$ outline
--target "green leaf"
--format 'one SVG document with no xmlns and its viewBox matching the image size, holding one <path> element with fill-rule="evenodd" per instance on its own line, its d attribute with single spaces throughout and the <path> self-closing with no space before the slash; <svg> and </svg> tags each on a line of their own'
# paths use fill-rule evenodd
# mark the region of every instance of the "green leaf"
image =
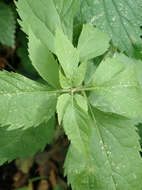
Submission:
<svg viewBox="0 0 142 190">
<path fill-rule="evenodd" d="M 94 62 L 93 60 L 89 60 L 88 62 L 87 60 L 87 64 L 86 68 L 87 66 L 86 71 L 85 80 L 84 81 L 87 86 L 92 80 L 93 80 L 95 71 L 96 71 L 97 67 L 97 66 Z"/>
<path fill-rule="evenodd" d="M 53 53 L 54 51 L 54 39 L 55 31 L 57 26 L 61 26 L 61 21 L 55 6 L 53 0 L 43 0 L 35 2 L 36 1 L 30 0 L 18 0 L 17 4 L 16 2 L 17 9 L 18 7 L 18 12 L 22 20 L 20 23 L 24 32 L 27 34 L 29 34 L 29 27 L 31 28 L 34 34 L 36 34 L 36 37 L 40 39 L 42 43 L 46 45 Z"/>
<path fill-rule="evenodd" d="M 2 165 L 5 161 L 9 161 L 9 162 L 17 158 L 23 159 L 26 157 L 32 156 L 39 151 L 43 151 L 43 150 L 47 144 L 47 143 L 51 143 L 55 127 L 55 118 L 51 118 L 48 122 L 40 124 L 40 125 L 35 128 L 33 125 L 31 128 L 25 129 L 21 128 L 19 129 L 9 130 L 5 127 L 0 127 L 0 143 L 1 147 L 0 152 L 0 165 Z"/>
<path fill-rule="evenodd" d="M 70 103 L 70 95 L 68 94 L 62 94 L 62 95 L 58 97 L 57 105 L 57 109 L 58 119 L 59 124 L 61 124 L 63 118 L 69 103 Z"/>
<path fill-rule="evenodd" d="M 16 25 L 13 11 L 12 11 L 11 7 L 10 7 L 7 5 L 1 2 L 0 3 L 0 42 L 5 45 L 10 46 L 13 48 L 15 47 L 15 31 Z"/>
<path fill-rule="evenodd" d="M 84 62 L 80 64 L 76 69 L 73 74 L 72 79 L 71 81 L 69 78 L 65 77 L 61 70 L 59 72 L 59 76 L 60 84 L 63 89 L 68 89 L 72 87 L 76 87 L 80 86 L 83 82 L 85 77 L 87 64 L 88 63 Z"/>
<path fill-rule="evenodd" d="M 68 177 L 68 182 L 71 183 L 73 190 L 120 190 L 124 189 L 131 190 L 140 190 L 142 185 L 141 179 L 142 177 L 142 161 L 139 152 L 140 148 L 138 140 L 139 140 L 138 136 L 133 125 L 127 120 L 117 115 L 111 114 L 106 114 L 97 110 L 91 108 L 92 116 L 94 124 L 92 131 L 91 144 L 91 151 L 88 159 L 84 158 L 80 153 L 75 147 L 71 145 L 69 149 L 65 163 L 65 173 Z"/>
<path fill-rule="evenodd" d="M 36 2 L 32 0 L 17 0 L 19 1 L 15 3 L 18 9 L 18 12 L 22 21 L 18 21 L 22 27 L 23 31 L 27 34 L 29 34 L 29 27 L 31 28 L 34 34 L 36 34 L 37 38 L 39 38 L 44 45 L 48 47 L 48 48 L 51 52 L 55 53 L 54 44 L 54 39 L 57 26 L 61 27 L 68 36 L 70 40 L 72 39 L 73 25 L 73 18 L 75 13 L 76 13 L 78 5 L 78 0 L 53 0 L 43 0 Z"/>
<path fill-rule="evenodd" d="M 56 54 L 63 69 L 65 73 L 66 77 L 71 79 L 78 66 L 79 60 L 79 55 L 77 49 L 73 47 L 72 43 L 68 40 L 67 36 L 64 35 L 63 31 L 59 28 L 58 27 L 56 31 L 55 46 Z"/>
<path fill-rule="evenodd" d="M 93 90 L 90 94 L 89 98 L 92 105 L 103 111 L 108 112 L 116 113 L 133 119 L 141 117 L 142 113 L 142 93 L 139 85 L 137 79 L 135 69 L 133 66 L 125 67 L 124 63 L 120 62 L 116 59 L 112 59 L 108 58 L 100 64 L 95 73 L 94 78 L 92 83 L 93 87 L 89 89 Z"/>
<path fill-rule="evenodd" d="M 57 10 L 60 16 L 61 22 L 62 20 L 62 27 L 66 35 L 69 37 L 70 41 L 72 41 L 73 29 L 73 20 L 74 16 L 76 13 L 79 5 L 79 1 L 77 0 L 53 0 Z"/>
<path fill-rule="evenodd" d="M 142 89 L 142 61 L 141 60 L 137 60 L 133 58 L 130 58 L 123 54 L 118 54 L 117 52 L 114 56 L 115 59 L 117 59 L 122 62 L 127 66 L 134 66 L 136 70 L 136 73 L 138 81 Z"/>
<path fill-rule="evenodd" d="M 92 25 L 86 24 L 83 27 L 81 35 L 80 35 L 77 49 L 78 49 L 80 57 L 81 62 L 82 61 L 94 58 L 95 57 L 99 56 L 103 54 L 107 51 L 109 47 L 109 43 L 110 39 L 107 35 L 96 28 L 95 29 Z"/>
<path fill-rule="evenodd" d="M 128 55 L 132 55 L 134 52 L 134 46 L 139 46 L 139 44 L 142 48 L 142 43 L 140 38 L 141 34 L 140 25 L 141 27 L 142 13 L 142 5 L 141 7 L 142 1 L 140 0 L 136 0 L 134 4 L 134 0 L 119 0 L 115 1 L 111 0 L 91 0 L 83 1 L 85 0 L 80 0 L 80 10 L 78 16 L 77 15 L 78 22 L 86 22 L 94 24 L 96 26 L 106 33 L 112 38 L 114 45 L 118 47 L 121 51 L 125 51 Z"/>
<path fill-rule="evenodd" d="M 86 62 L 82 62 L 77 68 L 73 75 L 73 80 L 72 78 L 73 82 L 73 84 L 76 88 L 76 86 L 80 86 L 84 80 L 86 72 L 87 64 Z"/>
<path fill-rule="evenodd" d="M 62 96 L 62 105 L 64 104 L 64 106 L 62 109 L 63 125 L 65 132 L 68 137 L 71 141 L 71 142 L 77 149 L 80 152 L 86 157 L 88 156 L 88 154 L 90 147 L 89 145 L 91 137 L 91 133 L 92 123 L 90 118 L 87 112 L 84 108 L 84 106 L 82 103 L 78 104 L 76 100 L 77 99 L 70 95 L 70 97 L 68 97 L 68 101 L 66 105 L 63 103 L 64 100 Z"/>
<path fill-rule="evenodd" d="M 136 74 L 135 75 L 139 83 L 141 90 L 142 88 L 142 62 L 141 60 L 137 60 L 132 58 L 130 58 L 123 54 L 120 54 L 116 53 L 115 55 L 114 53 L 114 58 L 117 59 L 117 60 L 122 62 L 127 67 L 131 66 L 135 67 Z M 142 113 L 141 116 L 138 118 L 134 120 L 135 125 L 136 124 L 139 124 L 139 122 L 142 122 Z M 142 89 L 140 93 L 141 99 L 142 97 Z"/>
<path fill-rule="evenodd" d="M 33 30 L 30 30 L 29 35 L 29 55 L 33 65 L 39 73 L 43 79 L 49 83 L 52 86 L 56 88 L 60 87 L 59 80 L 59 70 L 57 61 L 54 58 L 52 54 L 44 44 L 36 37 L 32 31 Z"/>
<path fill-rule="evenodd" d="M 88 112 L 88 104 L 86 100 L 87 99 L 82 96 L 83 95 L 76 94 L 75 93 L 74 98 L 76 102 L 79 106 L 81 108 L 85 111 Z"/>
<path fill-rule="evenodd" d="M 60 69 L 59 71 L 59 78 L 60 84 L 63 89 L 68 89 L 73 86 L 72 85 L 72 84 L 70 80 L 64 76 L 64 75 Z"/>
<path fill-rule="evenodd" d="M 59 124 L 61 124 L 62 121 L 64 117 L 64 115 L 66 112 L 68 107 L 71 102 L 71 97 L 70 95 L 66 93 L 67 94 L 63 94 L 58 97 L 57 106 L 57 111 Z M 78 94 L 75 94 L 74 99 L 80 108 L 81 108 L 85 111 L 87 112 L 88 110 L 88 106 L 85 98 L 82 96 Z"/>
<path fill-rule="evenodd" d="M 51 92 L 48 88 L 48 87 L 39 83 L 33 81 L 18 74 L 14 73 L 9 73 L 5 71 L 1 72 L 0 73 L 0 100 L 1 110 L 0 125 L 4 126 L 9 125 L 9 129 L 14 129 L 22 127 L 29 128 L 27 127 L 37 126 L 45 121 L 46 122 L 50 119 L 53 114 L 54 114 L 56 106 L 56 96 L 55 92 Z"/>
<path fill-rule="evenodd" d="M 58 13 L 56 9 L 53 1 L 51 0 L 50 0 L 47 2 L 46 0 L 42 0 L 37 2 L 36 3 L 31 0 L 18 0 L 18 2 L 16 3 L 18 10 L 18 12 L 23 22 L 22 27 L 23 25 L 23 29 L 28 35 L 29 30 L 29 26 L 34 26 L 29 24 L 32 24 L 30 21 L 38 21 L 36 22 L 41 24 L 42 27 L 42 23 L 48 30 L 49 31 L 53 34 L 55 34 L 55 30 L 58 24 L 59 26 L 60 24 L 60 19 Z M 24 22 L 27 20 L 29 20 L 29 21 L 29 23 Z M 40 28 L 40 26 L 36 27 L 39 28 Z M 26 9 L 26 13 L 25 11 Z"/>
</svg>

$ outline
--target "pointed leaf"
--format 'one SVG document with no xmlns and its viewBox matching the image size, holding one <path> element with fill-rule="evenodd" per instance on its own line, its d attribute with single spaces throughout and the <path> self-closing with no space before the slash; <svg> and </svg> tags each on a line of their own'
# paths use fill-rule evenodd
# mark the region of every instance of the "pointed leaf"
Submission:
<svg viewBox="0 0 142 190">
<path fill-rule="evenodd" d="M 86 110 L 84 110 L 84 105 L 82 109 L 82 104 L 80 105 L 78 105 L 75 99 L 71 96 L 69 101 L 70 101 L 66 107 L 66 109 L 63 118 L 63 126 L 66 134 L 71 141 L 71 142 L 77 149 L 80 152 L 86 157 L 88 156 L 88 153 L 90 148 L 89 144 L 91 136 L 91 130 L 92 124 L 89 116 Z"/>
<path fill-rule="evenodd" d="M 76 86 L 80 86 L 82 83 L 85 77 L 86 72 L 87 64 L 88 63 L 84 62 L 80 64 L 74 73 L 73 77 L 72 81 L 73 79 L 73 84 L 76 88 Z"/>
<path fill-rule="evenodd" d="M 74 98 L 76 102 L 84 111 L 88 112 L 88 105 L 86 100 L 82 95 L 76 94 L 75 93 Z"/>
<path fill-rule="evenodd" d="M 32 0 L 17 0 L 19 1 L 15 3 L 18 9 L 18 12 L 22 21 L 18 21 L 22 27 L 23 31 L 27 34 L 29 33 L 29 27 L 31 28 L 33 32 L 41 41 L 41 42 L 47 46 L 49 50 L 55 53 L 54 45 L 54 41 L 55 33 L 57 26 L 59 26 L 63 28 L 64 32 L 68 35 L 70 40 L 72 39 L 73 25 L 73 18 L 78 6 L 78 0 L 65 0 L 67 1 L 61 0 L 47 0 L 43 0 L 36 2 Z"/>
<path fill-rule="evenodd" d="M 141 34 L 140 25 L 141 27 L 142 13 L 142 1 L 140 0 L 135 0 L 135 4 L 133 0 L 119 0 L 115 1 L 111 0 L 87 0 L 89 1 L 80 0 L 81 4 L 80 5 L 79 17 L 78 15 L 77 18 L 80 22 L 86 22 L 94 24 L 96 26 L 106 33 L 112 38 L 114 45 L 118 47 L 121 51 L 126 51 L 128 55 L 133 55 L 134 51 L 134 46 L 138 46 L 142 47 L 142 42 L 140 38 Z"/>
<path fill-rule="evenodd" d="M 86 67 L 86 73 L 84 83 L 88 85 L 93 79 L 94 78 L 94 74 L 97 68 L 97 66 L 94 62 L 93 60 L 89 60 L 88 62 L 87 60 L 87 67 L 86 65 L 87 69 Z"/>
<path fill-rule="evenodd" d="M 92 83 L 94 87 L 92 87 L 92 91 L 89 98 L 92 105 L 103 111 L 116 113 L 131 118 L 136 118 L 141 117 L 142 113 L 142 95 L 139 84 L 138 83 L 136 75 L 135 68 L 131 66 L 127 67 L 121 62 L 115 59 L 106 59 L 108 60 L 102 62 L 95 72 L 94 79 Z"/>
<path fill-rule="evenodd" d="M 70 95 L 68 94 L 64 94 L 58 97 L 57 105 L 57 109 L 58 119 L 59 124 L 61 124 L 63 118 L 69 103 L 70 103 Z"/>
<path fill-rule="evenodd" d="M 36 34 L 37 38 L 39 38 L 42 42 L 44 44 L 53 52 L 54 52 L 54 39 L 55 31 L 56 27 L 61 25 L 60 17 L 59 16 L 55 6 L 53 0 L 46 0 L 36 1 L 36 2 L 32 0 L 18 0 L 17 4 L 16 2 L 17 9 L 18 7 L 18 12 L 22 20 L 20 23 L 24 32 L 27 34 L 29 34 L 29 27 L 31 28 L 34 34 Z"/>
<path fill-rule="evenodd" d="M 123 54 L 118 54 L 118 53 L 114 55 L 114 58 L 117 59 L 122 62 L 127 66 L 134 66 L 136 70 L 136 73 L 138 81 L 142 89 L 142 61 L 141 60 L 137 60 L 133 58 L 127 57 L 127 56 Z"/>
<path fill-rule="evenodd" d="M 43 122 L 49 120 L 54 113 L 55 112 L 56 104 L 56 96 L 55 92 L 50 92 L 47 86 L 40 84 L 29 79 L 24 77 L 21 75 L 14 73 L 9 73 L 5 71 L 1 72 L 0 73 L 0 100 L 1 110 L 0 125 L 4 126 L 9 125 L 10 125 L 9 129 L 14 129 L 22 127 L 29 128 L 27 127 L 37 126 Z"/>
<path fill-rule="evenodd" d="M 39 73 L 43 79 L 49 83 L 51 85 L 56 88 L 60 87 L 59 82 L 59 73 L 58 64 L 54 58 L 52 54 L 44 44 L 36 37 L 32 31 L 33 30 L 30 30 L 29 35 L 29 55 L 33 65 Z"/>
<path fill-rule="evenodd" d="M 63 89 L 68 89 L 72 87 L 72 83 L 71 82 L 69 78 L 68 80 L 67 76 L 66 78 L 60 69 L 59 72 L 59 78 L 60 84 Z"/>
<path fill-rule="evenodd" d="M 66 76 L 71 79 L 75 70 L 77 69 L 79 61 L 79 55 L 77 49 L 73 47 L 73 46 L 69 40 L 68 40 L 67 36 L 65 36 L 62 30 L 58 28 L 57 29 L 56 33 L 55 46 L 56 54 L 62 67 L 64 71 Z"/>
<path fill-rule="evenodd" d="M 79 38 L 78 46 L 77 48 L 79 52 L 81 62 L 82 61 L 87 60 L 101 55 L 107 51 L 108 50 L 110 38 L 107 35 L 96 28 L 95 29 L 92 25 L 86 24 L 83 27 L 81 34 Z"/>
<path fill-rule="evenodd" d="M 67 108 L 69 105 L 71 101 L 71 96 L 68 94 L 62 94 L 62 95 L 58 97 L 57 106 L 57 111 L 59 124 L 61 124 L 62 121 L 64 117 L 65 111 L 66 113 Z M 85 111 L 87 112 L 88 110 L 88 106 L 85 98 L 82 96 L 78 94 L 76 94 L 75 96 L 74 94 L 74 99 L 80 108 L 81 108 Z"/>
<path fill-rule="evenodd" d="M 94 124 L 91 141 L 91 151 L 88 159 L 82 156 L 79 152 L 75 147 L 71 145 L 65 163 L 65 172 L 68 177 L 68 182 L 71 183 L 73 190 L 120 190 L 124 189 L 131 190 L 140 190 L 142 185 L 141 179 L 142 177 L 142 161 L 139 152 L 140 148 L 138 140 L 138 136 L 135 130 L 134 126 L 130 125 L 132 124 L 121 116 L 105 114 L 101 112 L 96 110 L 92 110 Z"/>
<path fill-rule="evenodd" d="M 71 42 L 72 41 L 73 27 L 73 20 L 75 14 L 76 14 L 79 4 L 78 6 L 79 2 L 78 0 L 53 0 L 57 10 L 60 16 L 60 18 L 62 22 L 62 26 L 65 33 L 69 38 Z"/>
<path fill-rule="evenodd" d="M 55 127 L 55 118 L 51 118 L 47 123 L 43 123 L 38 126 L 35 129 L 34 126 L 28 129 L 22 129 L 8 130 L 8 129 L 4 127 L 0 127 L 0 142 L 1 146 L 0 153 L 0 165 L 1 165 L 6 161 L 11 161 L 17 158 L 23 159 L 26 157 L 32 156 L 39 151 L 43 151 L 43 150 L 47 144 L 47 143 L 51 143 Z"/>
</svg>

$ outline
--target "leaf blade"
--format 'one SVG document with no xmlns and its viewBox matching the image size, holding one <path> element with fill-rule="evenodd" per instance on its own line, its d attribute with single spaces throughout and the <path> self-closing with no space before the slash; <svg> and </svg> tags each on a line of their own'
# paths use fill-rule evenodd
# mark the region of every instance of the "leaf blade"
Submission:
<svg viewBox="0 0 142 190">
<path fill-rule="evenodd" d="M 141 74 L 142 70 L 142 61 L 141 60 L 137 60 L 133 58 L 130 58 L 123 54 L 116 54 L 118 53 L 114 54 L 114 58 L 117 59 L 122 62 L 127 66 L 134 66 L 136 70 L 136 73 L 138 81 L 141 87 L 142 87 L 142 76 L 141 78 L 142 72 Z"/>
<path fill-rule="evenodd" d="M 63 121 L 63 125 L 65 132 L 67 135 L 72 144 L 84 155 L 87 157 L 87 155 L 89 147 L 88 145 L 90 140 L 91 132 L 91 122 L 87 112 L 87 107 L 86 102 L 82 96 L 80 97 L 80 95 L 75 95 L 75 97 L 70 96 L 72 95 L 66 94 L 60 97 L 57 106 L 58 117 L 61 124 L 61 120 Z M 79 103 L 78 99 L 80 98 L 81 101 Z M 86 123 L 84 122 L 88 123 L 88 126 L 84 124 Z M 84 104 L 85 101 L 85 106 Z"/>
<path fill-rule="evenodd" d="M 90 190 L 94 189 L 99 190 L 106 190 L 110 189 L 115 190 L 120 190 L 123 188 L 130 190 L 137 189 L 135 190 L 140 190 L 141 186 L 140 181 L 142 174 L 141 170 L 142 164 L 139 152 L 140 148 L 138 140 L 139 140 L 134 128 L 129 121 L 124 118 L 117 115 L 112 115 L 101 112 L 91 108 L 94 116 L 93 120 L 94 124 L 93 133 L 91 143 L 91 150 L 89 159 L 87 159 L 80 154 L 75 147 L 71 145 L 70 149 L 67 155 L 65 163 L 65 173 L 68 177 L 68 180 L 71 184 L 73 190 Z"/>
<path fill-rule="evenodd" d="M 3 126 L 10 125 L 9 128 L 11 129 L 23 127 L 27 127 L 37 126 L 41 123 L 45 121 L 48 121 L 55 112 L 56 102 L 56 94 L 51 92 L 48 88 L 48 87 L 33 81 L 18 74 L 14 73 L 9 73 L 5 71 L 1 71 L 3 72 L 0 72 L 0 102 L 2 115 L 0 119 L 0 124 Z"/>
<path fill-rule="evenodd" d="M 78 14 L 82 16 L 77 17 L 79 23 L 82 22 L 86 22 L 94 24 L 96 26 L 111 37 L 115 46 L 119 48 L 121 51 L 125 51 L 128 55 L 133 55 L 134 53 L 134 46 L 138 46 L 142 47 L 142 43 L 140 39 L 141 33 L 140 27 L 141 23 L 142 16 L 141 11 L 142 13 L 142 9 L 141 5 L 142 1 L 136 0 L 134 5 L 132 0 L 127 0 L 125 1 L 121 0 L 114 2 L 116 1 L 110 0 L 100 0 L 102 1 L 94 0 L 90 0 L 86 2 L 87 1 L 80 0 L 80 10 Z"/>
<path fill-rule="evenodd" d="M 51 52 L 55 53 L 54 42 L 55 35 L 56 29 L 57 27 L 61 27 L 72 42 L 73 22 L 73 18 L 75 13 L 76 13 L 78 5 L 78 0 L 68 0 L 66 1 L 62 0 L 56 1 L 58 0 L 49 0 L 48 2 L 45 0 L 40 0 L 42 1 L 36 3 L 31 0 L 30 1 L 26 0 L 22 1 L 23 0 L 18 0 L 18 2 L 16 2 L 16 7 L 17 5 L 18 12 L 22 21 L 19 21 L 20 24 L 24 32 L 28 35 L 29 30 L 29 26 L 32 30 L 41 41 L 42 43 L 46 45 Z"/>
<path fill-rule="evenodd" d="M 72 82 L 75 87 L 78 86 L 80 86 L 84 80 L 87 68 L 87 63 L 86 62 L 82 62 L 77 68 L 73 75 Z"/>
<path fill-rule="evenodd" d="M 79 2 L 78 0 L 54 0 L 55 5 L 58 12 L 60 16 L 60 18 L 62 22 L 62 26 L 65 33 L 68 37 L 70 41 L 72 41 L 73 29 L 73 19 L 77 11 Z"/>
<path fill-rule="evenodd" d="M 58 121 L 60 125 L 62 121 L 65 113 L 66 111 L 66 109 L 70 101 L 70 95 L 68 94 L 64 94 L 58 97 L 57 105 L 57 107 Z"/>
<path fill-rule="evenodd" d="M 142 104 L 141 91 L 137 78 L 135 70 L 135 68 L 131 66 L 127 67 L 126 68 L 125 64 L 115 59 L 109 59 L 108 57 L 108 59 L 102 62 L 97 69 L 94 75 L 94 79 L 92 83 L 94 87 L 94 91 L 91 92 L 89 98 L 92 105 L 105 112 L 110 112 L 119 114 L 128 117 L 132 119 L 141 117 L 142 112 L 141 108 Z"/>
<path fill-rule="evenodd" d="M 6 161 L 10 162 L 15 159 L 17 158 L 19 159 L 23 159 L 27 157 L 32 156 L 39 151 L 43 151 L 43 150 L 46 145 L 46 144 L 51 143 L 55 127 L 55 118 L 51 118 L 47 123 L 43 123 L 38 126 L 35 128 L 34 126 L 30 128 L 26 129 L 19 129 L 9 130 L 5 127 L 0 127 L 0 142 L 1 146 L 0 155 L 0 165 L 1 165 Z"/>
<path fill-rule="evenodd" d="M 28 35 L 29 33 L 29 27 L 31 28 L 36 35 L 42 42 L 44 44 L 49 48 L 49 50 L 55 53 L 54 48 L 54 39 L 55 31 L 56 27 L 61 25 L 61 22 L 58 14 L 54 4 L 52 0 L 49 0 L 48 2 L 45 0 L 41 0 L 41 1 L 36 3 L 31 0 L 23 0 L 25 1 L 19 0 L 16 4 L 18 11 L 19 14 L 22 20 L 22 23 L 20 20 L 20 25 L 21 25 L 24 32 Z"/>
<path fill-rule="evenodd" d="M 79 62 L 79 55 L 77 49 L 73 47 L 72 43 L 69 41 L 66 35 L 64 35 L 63 31 L 59 28 L 57 28 L 56 33 L 55 44 L 56 54 L 63 69 L 66 75 L 66 77 L 71 79 L 73 75 L 73 74 L 77 67 Z"/>
<path fill-rule="evenodd" d="M 30 30 L 29 35 L 29 56 L 31 60 L 33 65 L 39 73 L 43 79 L 49 83 L 52 86 L 56 88 L 58 88 L 60 87 L 59 80 L 59 73 L 58 64 L 54 58 L 52 54 L 48 49 L 35 35 L 32 31 L 33 30 Z"/>
<path fill-rule="evenodd" d="M 83 27 L 81 34 L 79 38 L 78 45 L 77 49 L 78 49 L 80 56 L 80 60 L 82 61 L 86 61 L 93 58 L 101 55 L 107 51 L 108 50 L 110 38 L 107 35 L 96 28 L 95 29 L 92 25 L 86 24 Z"/>
</svg>

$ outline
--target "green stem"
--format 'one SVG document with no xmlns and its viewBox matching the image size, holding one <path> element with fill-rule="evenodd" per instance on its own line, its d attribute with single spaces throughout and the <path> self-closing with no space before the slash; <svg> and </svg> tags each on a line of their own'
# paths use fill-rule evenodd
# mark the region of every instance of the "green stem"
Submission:
<svg viewBox="0 0 142 190">
<path fill-rule="evenodd" d="M 99 88 L 100 87 L 79 87 L 75 88 L 63 89 L 53 90 L 48 92 L 57 93 L 68 93 L 72 94 L 76 92 L 89 91 L 95 90 Z"/>
</svg>

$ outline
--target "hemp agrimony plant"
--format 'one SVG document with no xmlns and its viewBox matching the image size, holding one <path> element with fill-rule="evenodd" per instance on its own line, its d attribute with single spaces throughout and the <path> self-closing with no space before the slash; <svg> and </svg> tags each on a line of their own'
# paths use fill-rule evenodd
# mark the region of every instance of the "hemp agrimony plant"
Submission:
<svg viewBox="0 0 142 190">
<path fill-rule="evenodd" d="M 73 190 L 140 190 L 142 187 L 142 161 L 139 151 L 141 150 L 139 142 L 139 137 L 136 131 L 135 125 L 141 121 L 142 115 L 142 97 L 141 84 L 142 62 L 135 59 L 135 55 L 140 56 L 139 48 L 141 47 L 140 40 L 140 18 L 142 20 L 140 1 L 136 0 L 134 4 L 132 0 L 121 1 L 73 0 L 42 0 L 38 1 L 30 0 L 17 0 L 16 5 L 20 18 L 19 22 L 23 30 L 27 35 L 29 42 L 28 46 L 29 56 L 34 67 L 45 82 L 41 83 L 34 81 L 19 74 L 5 71 L 0 71 L 0 108 L 1 112 L 0 121 L 0 164 L 17 158 L 23 158 L 36 153 L 40 148 L 42 151 L 46 144 L 51 142 L 55 127 L 55 113 L 58 117 L 58 122 L 63 128 L 70 142 L 69 148 L 64 165 L 65 174 Z M 128 55 L 133 56 L 133 58 L 126 57 Z M 136 8 L 131 9 L 132 5 Z M 135 29 L 131 26 L 135 25 Z"/>
</svg>

